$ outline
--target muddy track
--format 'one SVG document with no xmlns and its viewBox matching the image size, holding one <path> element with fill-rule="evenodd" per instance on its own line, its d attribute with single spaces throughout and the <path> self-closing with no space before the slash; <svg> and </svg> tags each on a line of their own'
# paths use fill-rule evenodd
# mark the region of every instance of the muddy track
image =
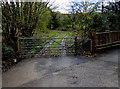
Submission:
<svg viewBox="0 0 120 89">
<path fill-rule="evenodd" d="M 65 56 L 66 54 L 66 50 L 65 43 L 66 39 L 64 39 L 68 37 L 69 36 L 65 36 L 62 40 L 61 43 L 61 47 L 60 54 L 61 56 Z"/>
<path fill-rule="evenodd" d="M 61 33 L 58 37 L 51 38 L 51 41 L 46 44 L 43 48 L 42 51 L 41 49 L 39 53 L 35 55 L 35 57 L 39 55 L 40 56 L 41 56 L 46 52 L 44 51 L 49 51 L 50 44 L 51 46 L 54 42 L 54 38 L 56 39 L 60 37 L 62 35 Z"/>
</svg>

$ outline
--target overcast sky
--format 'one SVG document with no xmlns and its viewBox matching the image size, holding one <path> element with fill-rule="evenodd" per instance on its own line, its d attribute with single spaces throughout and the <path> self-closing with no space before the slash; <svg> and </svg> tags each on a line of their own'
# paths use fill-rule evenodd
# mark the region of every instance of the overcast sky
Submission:
<svg viewBox="0 0 120 89">
<path fill-rule="evenodd" d="M 85 2 L 83 1 L 96 2 L 109 2 L 110 1 L 111 2 L 116 1 L 120 1 L 120 0 L 43 0 L 46 1 L 50 1 L 51 3 L 54 2 L 54 5 L 59 7 L 55 10 L 61 12 L 62 13 L 66 13 L 68 8 L 67 7 L 69 3 L 69 2 L 74 1 L 76 1 L 83 2 L 81 1 Z M 10 1 L 35 1 L 33 0 L 7 0 Z M 41 1 L 39 0 L 34 0 L 37 1 Z"/>
<path fill-rule="evenodd" d="M 69 2 L 74 1 L 76 1 L 83 2 L 81 1 L 85 2 L 83 1 L 96 2 L 110 2 L 108 1 L 113 2 L 116 0 L 50 0 L 51 2 L 55 1 L 55 3 L 54 4 L 58 6 L 57 12 L 58 11 L 60 11 L 62 13 L 66 13 L 67 11 L 66 10 L 69 3 Z"/>
<path fill-rule="evenodd" d="M 58 7 L 58 11 L 62 12 L 60 13 L 65 13 L 67 11 L 64 9 L 67 9 L 67 5 L 68 5 L 70 0 L 55 0 L 55 3 Z"/>
</svg>

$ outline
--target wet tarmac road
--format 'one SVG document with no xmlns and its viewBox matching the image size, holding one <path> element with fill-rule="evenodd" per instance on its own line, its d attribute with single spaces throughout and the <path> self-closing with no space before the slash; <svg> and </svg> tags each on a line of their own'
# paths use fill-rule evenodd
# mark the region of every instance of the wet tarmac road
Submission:
<svg viewBox="0 0 120 89">
<path fill-rule="evenodd" d="M 118 55 L 119 49 L 116 49 L 114 50 L 100 54 L 96 57 L 95 58 L 91 58 L 76 56 L 71 56 L 67 57 L 65 56 L 61 57 L 49 58 L 42 58 L 26 59 L 21 61 L 21 62 L 14 66 L 8 71 L 4 73 L 3 74 L 3 87 L 17 87 L 15 86 L 24 87 L 87 87 L 117 87 L 118 85 L 118 71 L 117 73 L 118 65 Z"/>
<path fill-rule="evenodd" d="M 49 75 L 55 72 L 61 71 L 63 69 L 69 67 L 73 65 L 77 65 L 88 61 L 92 60 L 92 58 L 89 58 L 77 56 L 76 57 L 74 56 L 67 56 L 69 57 L 62 56 L 64 57 L 60 57 L 46 58 L 42 58 L 26 59 L 22 60 L 21 62 L 14 66 L 9 70 L 7 72 L 3 73 L 3 86 L 19 86 L 21 84 L 25 83 L 29 81 L 37 78 L 41 78 L 47 75 Z"/>
<path fill-rule="evenodd" d="M 36 68 L 35 68 L 37 73 L 38 72 L 41 74 L 45 75 L 59 71 L 65 68 L 69 67 L 73 65 L 77 65 L 88 61 L 92 60 L 92 58 L 87 58 L 78 56 L 74 57 L 76 56 L 67 56 L 69 57 L 64 56 L 62 57 L 58 57 L 46 59 L 40 61 L 36 63 Z"/>
</svg>

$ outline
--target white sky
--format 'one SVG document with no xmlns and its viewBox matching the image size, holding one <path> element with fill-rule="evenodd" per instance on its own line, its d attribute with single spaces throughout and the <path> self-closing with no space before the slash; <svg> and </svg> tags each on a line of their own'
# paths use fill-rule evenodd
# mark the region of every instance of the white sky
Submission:
<svg viewBox="0 0 120 89">
<path fill-rule="evenodd" d="M 110 2 L 108 1 L 113 2 L 116 0 L 50 0 L 51 2 L 55 1 L 55 5 L 59 6 L 57 10 L 55 11 L 60 11 L 62 13 L 66 13 L 67 11 L 66 12 L 67 6 L 69 3 L 69 2 L 73 1 L 77 1 L 82 2 L 83 1 L 96 2 Z M 119 1 L 120 0 L 118 0 L 118 1 Z"/>
<path fill-rule="evenodd" d="M 54 2 L 54 5 L 58 7 L 55 11 L 58 11 L 62 13 L 66 13 L 66 9 L 65 11 L 67 5 L 68 5 L 70 0 L 50 0 L 50 2 Z"/>
<path fill-rule="evenodd" d="M 120 1 L 120 0 L 43 0 L 46 1 L 50 1 L 51 3 L 54 2 L 54 5 L 59 7 L 54 11 L 58 11 L 62 13 L 66 13 L 68 8 L 67 5 L 69 5 L 69 2 L 73 1 L 77 1 L 82 2 L 83 1 L 96 2 L 109 2 L 110 1 L 111 2 L 116 1 Z M 32 1 L 41 1 L 39 0 L 7 0 L 10 1 L 29 1 L 27 2 Z"/>
</svg>

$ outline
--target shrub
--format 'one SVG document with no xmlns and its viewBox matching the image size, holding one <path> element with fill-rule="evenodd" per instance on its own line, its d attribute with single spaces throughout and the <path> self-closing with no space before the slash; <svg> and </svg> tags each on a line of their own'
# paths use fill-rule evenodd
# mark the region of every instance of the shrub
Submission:
<svg viewBox="0 0 120 89">
<path fill-rule="evenodd" d="M 3 46 L 2 49 L 2 61 L 7 61 L 7 60 L 15 58 L 15 53 L 11 47 Z"/>
<path fill-rule="evenodd" d="M 72 28 L 72 25 L 67 25 L 66 28 Z"/>
</svg>

